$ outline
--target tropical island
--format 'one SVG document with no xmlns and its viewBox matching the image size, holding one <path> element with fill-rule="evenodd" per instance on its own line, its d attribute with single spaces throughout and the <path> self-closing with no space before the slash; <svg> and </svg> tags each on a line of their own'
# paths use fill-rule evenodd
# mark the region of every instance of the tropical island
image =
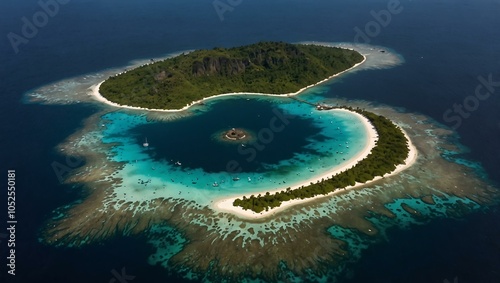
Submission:
<svg viewBox="0 0 500 283">
<path fill-rule="evenodd" d="M 257 213 L 279 207 L 284 201 L 298 200 L 302 200 L 322 195 L 326 195 L 335 191 L 355 186 L 357 184 L 363 184 L 374 179 L 395 171 L 398 165 L 404 165 L 410 153 L 409 141 L 402 130 L 385 117 L 362 109 L 344 106 L 336 108 L 355 112 L 366 118 L 373 127 L 378 135 L 378 139 L 368 155 L 363 159 L 359 161 L 352 167 L 328 178 L 292 190 L 290 187 L 284 190 L 271 194 L 267 192 L 263 195 L 259 194 L 258 196 L 252 195 L 248 198 L 244 195 L 242 199 L 236 198 L 233 202 L 233 206 L 241 207 L 244 210 L 250 210 Z"/>
<path fill-rule="evenodd" d="M 237 128 L 233 128 L 229 130 L 225 132 L 225 133 L 223 136 L 224 139 L 234 141 L 239 141 L 243 140 L 247 138 L 248 134 L 245 130 Z"/>
<path fill-rule="evenodd" d="M 214 95 L 242 92 L 253 93 L 280 94 L 293 93 L 348 69 L 363 61 L 364 57 L 357 51 L 335 47 L 329 47 L 316 45 L 292 44 L 281 42 L 262 42 L 251 45 L 231 48 L 215 48 L 211 50 L 198 50 L 161 61 L 151 63 L 110 77 L 99 86 L 99 94 L 114 104 L 151 109 L 180 109 L 192 103 Z"/>
<path fill-rule="evenodd" d="M 267 281 L 286 281 L 292 273 L 308 281 L 308 273 L 328 278 L 324 268 L 329 264 L 340 264 L 358 252 L 357 248 L 373 241 L 391 223 L 410 223 L 444 215 L 459 216 L 496 203 L 498 189 L 490 185 L 472 168 L 460 161 L 461 149 L 453 132 L 437 125 L 430 117 L 368 102 L 337 99 L 314 104 L 325 96 L 313 94 L 267 98 L 263 93 L 260 100 L 271 100 L 273 105 L 256 104 L 255 115 L 276 105 L 285 114 L 309 116 L 326 134 L 325 139 L 310 149 L 324 149 L 292 167 L 275 168 L 251 174 L 252 180 L 246 181 L 248 174 L 238 173 L 242 180 L 230 180 L 236 173 L 222 171 L 205 175 L 196 168 L 180 168 L 179 161 L 175 164 L 144 157 L 138 162 L 136 153 L 154 155 L 156 138 L 150 137 L 152 146 L 145 150 L 140 139 L 134 139 L 140 126 L 161 123 L 147 118 L 185 117 L 198 111 L 203 105 L 182 113 L 173 114 L 156 111 L 120 111 L 113 107 L 106 107 L 86 120 L 83 127 L 57 147 L 65 155 L 85 158 L 87 164 L 72 171 L 65 180 L 66 184 L 82 183 L 86 197 L 54 210 L 41 233 L 40 241 L 49 246 L 81 248 L 119 237 L 144 236 L 156 251 L 148 259 L 148 263 L 187 272 L 190 277 L 218 281 L 223 277 L 236 282 L 245 277 Z M 85 75 L 35 90 L 28 96 L 57 104 L 66 104 L 70 98 L 77 102 L 92 101 L 86 86 L 98 97 L 98 85 L 106 78 L 121 71 L 122 67 L 91 75 Z M 365 69 L 394 67 L 398 56 L 388 56 L 369 46 L 341 44 L 359 50 L 367 59 L 360 65 Z M 215 123 L 206 134 L 213 133 L 210 140 L 217 141 L 233 127 L 244 130 L 247 138 L 256 137 L 252 124 L 240 123 L 225 119 L 219 124 Z M 244 107 L 253 103 L 238 99 L 213 99 L 230 107 L 240 104 Z M 396 148 L 403 150 L 405 142 L 409 148 L 408 156 L 403 164 L 396 165 L 403 157 Z M 354 109 L 321 107 L 329 102 L 349 106 Z M 194 115 L 201 123 L 208 111 L 201 111 L 200 115 Z M 186 136 L 174 135 L 181 145 Z M 405 126 L 396 130 L 391 120 Z M 235 145 L 244 144 L 249 147 L 250 142 L 234 141 Z M 417 147 L 423 154 L 422 158 L 416 159 Z M 276 199 L 259 199 L 268 193 Z M 294 239 L 304 239 L 305 245 L 298 245 Z M 350 153 L 345 155 L 334 154 L 341 149 Z M 256 201 L 241 201 L 243 195 L 248 197 Z M 235 198 L 240 198 L 240 206 L 234 206 Z M 299 98 L 309 105 L 298 105 Z M 356 132 L 352 135 L 345 135 L 349 129 Z M 354 253 L 346 246 L 356 246 Z M 211 186 L 211 181 L 218 181 L 217 186 Z M 335 140 L 341 133 L 345 138 Z"/>
<path fill-rule="evenodd" d="M 176 111 L 183 110 L 208 98 L 241 93 L 248 93 L 272 95 L 297 94 L 303 90 L 351 69 L 364 62 L 365 57 L 355 50 L 336 47 L 305 44 L 292 44 L 281 42 L 261 42 L 252 45 L 230 48 L 215 48 L 211 50 L 198 50 L 160 61 L 147 64 L 111 77 L 98 85 L 93 92 L 97 99 L 116 106 L 153 110 Z M 359 115 L 373 139 L 365 148 L 362 156 L 347 162 L 341 171 L 293 188 L 277 188 L 273 191 L 247 197 L 226 199 L 215 203 L 218 209 L 248 216 L 247 210 L 259 214 L 281 206 L 285 201 L 288 205 L 295 203 L 344 190 L 395 173 L 398 166 L 409 166 L 408 159 L 415 158 L 416 153 L 404 132 L 387 118 L 365 110 L 346 106 L 338 107 L 320 104 L 315 104 L 290 96 L 297 101 L 309 104 L 319 110 L 334 110 L 347 111 Z M 252 137 L 249 132 L 242 129 L 232 128 L 216 134 L 216 138 L 223 141 L 238 142 Z"/>
</svg>

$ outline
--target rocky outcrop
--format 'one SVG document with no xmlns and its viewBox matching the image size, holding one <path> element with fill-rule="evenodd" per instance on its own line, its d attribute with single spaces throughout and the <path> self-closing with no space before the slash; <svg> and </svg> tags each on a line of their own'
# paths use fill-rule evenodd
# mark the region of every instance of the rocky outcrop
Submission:
<svg viewBox="0 0 500 283">
<path fill-rule="evenodd" d="M 252 50 L 246 50 L 248 57 L 244 59 L 221 57 L 206 57 L 201 61 L 195 61 L 192 66 L 192 74 L 196 76 L 213 75 L 221 75 L 230 76 L 244 73 L 248 67 L 252 65 L 262 67 L 267 69 L 278 68 L 287 64 L 294 59 L 301 58 L 306 59 L 306 55 L 296 47 L 288 44 L 286 46 L 284 43 L 282 48 L 270 48 L 268 49 L 256 48 Z"/>
<path fill-rule="evenodd" d="M 250 60 L 234 59 L 223 57 L 204 57 L 203 62 L 197 61 L 194 62 L 192 68 L 192 74 L 196 76 L 213 75 L 236 75 L 245 72 L 245 70 L 250 64 Z"/>
<path fill-rule="evenodd" d="M 164 71 L 162 71 L 154 76 L 154 79 L 157 81 L 161 81 L 167 78 L 171 78 L 173 75 L 172 73 L 168 72 L 167 72 L 163 70 Z"/>
</svg>

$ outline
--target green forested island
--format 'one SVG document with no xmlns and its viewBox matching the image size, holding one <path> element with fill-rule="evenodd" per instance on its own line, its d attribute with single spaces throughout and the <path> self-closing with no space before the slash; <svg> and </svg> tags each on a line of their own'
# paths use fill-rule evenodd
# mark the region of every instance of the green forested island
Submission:
<svg viewBox="0 0 500 283">
<path fill-rule="evenodd" d="M 245 92 L 280 94 L 295 92 L 302 88 L 320 81 L 349 68 L 362 61 L 364 56 L 355 51 L 346 49 L 314 45 L 292 44 L 280 42 L 262 42 L 255 44 L 232 48 L 215 48 L 211 50 L 198 50 L 161 61 L 152 63 L 109 78 L 99 87 L 100 94 L 107 99 L 117 104 L 155 109 L 179 109 L 195 101 L 211 96 L 224 93 Z"/>
<path fill-rule="evenodd" d="M 371 180 L 377 176 L 382 176 L 387 173 L 394 171 L 397 165 L 403 164 L 409 153 L 408 142 L 403 132 L 387 118 L 361 109 L 354 109 L 350 107 L 341 107 L 358 113 L 366 117 L 372 124 L 375 128 L 379 136 L 376 145 L 368 156 L 359 162 L 352 168 L 335 175 L 330 179 L 324 180 L 294 190 L 288 189 L 272 194 L 268 192 L 264 195 L 245 197 L 236 199 L 233 203 L 234 206 L 239 206 L 246 210 L 249 209 L 258 213 L 264 210 L 280 206 L 282 202 L 294 199 L 301 199 L 310 198 L 319 195 L 325 195 L 335 190 L 354 185 L 356 182 L 363 183 Z"/>
</svg>

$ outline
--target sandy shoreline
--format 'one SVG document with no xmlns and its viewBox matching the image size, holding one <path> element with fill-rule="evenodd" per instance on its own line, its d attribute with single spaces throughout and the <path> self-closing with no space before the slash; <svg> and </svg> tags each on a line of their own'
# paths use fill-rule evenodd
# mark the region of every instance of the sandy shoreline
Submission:
<svg viewBox="0 0 500 283">
<path fill-rule="evenodd" d="M 376 181 L 383 178 L 397 174 L 413 165 L 417 159 L 418 154 L 416 149 L 406 133 L 401 129 L 409 142 L 409 153 L 403 164 L 398 165 L 394 171 L 387 173 L 382 177 L 378 176 L 372 180 L 365 183 L 357 183 L 353 186 L 350 186 L 342 189 L 338 189 L 326 195 L 320 195 L 310 198 L 285 201 L 279 207 L 257 213 L 250 210 L 245 210 L 241 207 L 236 207 L 232 205 L 236 198 L 242 198 L 243 195 L 236 197 L 221 199 L 213 203 L 212 208 L 218 211 L 231 213 L 236 215 L 241 218 L 248 219 L 259 219 L 274 215 L 276 213 L 282 211 L 291 206 L 321 198 L 330 197 L 334 195 L 358 188 Z M 367 156 L 375 145 L 375 141 L 378 140 L 378 136 L 371 123 L 362 115 L 355 113 L 360 116 L 368 132 L 368 142 L 364 149 L 358 154 L 347 162 L 340 166 L 335 167 L 331 170 L 319 176 L 304 181 L 291 187 L 292 190 L 304 186 L 308 186 L 311 182 L 315 183 L 324 179 L 330 179 L 332 176 L 352 167 Z M 289 186 L 284 187 L 270 191 L 271 194 L 285 190 Z M 255 195 L 261 194 L 263 195 L 268 191 L 251 193 Z M 336 109 L 332 111 L 349 111 L 342 109 Z M 250 195 L 245 196 L 250 197 Z"/>
<path fill-rule="evenodd" d="M 124 108 L 128 109 L 149 111 L 162 112 L 171 112 L 171 113 L 184 111 L 188 109 L 192 106 L 203 102 L 212 99 L 226 96 L 243 95 L 255 95 L 270 96 L 281 97 L 294 96 L 299 94 L 308 89 L 328 81 L 333 78 L 352 70 L 362 64 L 366 61 L 366 57 L 362 53 L 363 60 L 350 68 L 343 71 L 335 74 L 314 84 L 305 87 L 293 93 L 281 94 L 272 94 L 258 93 L 242 92 L 228 93 L 210 96 L 200 100 L 194 101 L 180 109 L 154 109 L 139 107 L 123 105 L 113 102 L 108 100 L 99 93 L 99 89 L 101 85 L 104 81 L 100 82 L 99 84 L 93 85 L 89 88 L 90 92 L 89 95 L 98 101 L 114 107 Z"/>
<path fill-rule="evenodd" d="M 314 84 L 305 87 L 293 93 L 281 94 L 271 94 L 242 92 L 228 93 L 210 96 L 197 101 L 194 101 L 180 109 L 153 109 L 123 105 L 109 101 L 99 93 L 99 88 L 104 81 L 90 87 L 90 91 L 89 95 L 98 101 L 114 107 L 137 110 L 161 112 L 179 112 L 187 110 L 192 106 L 208 100 L 226 96 L 245 95 L 256 95 L 280 97 L 294 96 L 299 94 L 310 88 L 319 85 L 354 69 L 365 62 L 367 58 L 362 54 L 363 60 L 350 68 L 333 75 Z M 340 166 L 337 166 L 325 173 L 303 181 L 297 184 L 263 192 L 255 192 L 254 195 L 278 192 L 284 190 L 289 187 L 293 190 L 301 187 L 310 185 L 311 182 L 315 183 L 324 179 L 328 179 L 332 176 L 353 167 L 360 161 L 368 156 L 378 140 L 378 135 L 373 126 L 368 119 L 358 113 L 343 109 L 335 109 L 329 111 L 345 111 L 359 116 L 360 121 L 363 123 L 368 135 L 367 143 L 363 150 Z M 233 206 L 233 203 L 236 198 L 240 198 L 244 195 L 234 197 L 215 200 L 211 207 L 217 211 L 232 213 L 242 218 L 251 219 L 265 218 L 294 205 L 310 201 L 319 198 L 328 197 L 342 192 L 347 190 L 351 190 L 383 178 L 377 177 L 365 184 L 358 184 L 334 191 L 326 195 L 322 195 L 311 198 L 286 201 L 282 203 L 280 207 L 257 213 L 249 210 L 245 211 L 240 207 Z M 396 174 L 411 166 L 415 161 L 417 157 L 417 151 L 405 132 L 405 134 L 409 142 L 410 152 L 404 164 L 400 165 L 393 172 L 383 175 L 386 177 Z"/>
</svg>

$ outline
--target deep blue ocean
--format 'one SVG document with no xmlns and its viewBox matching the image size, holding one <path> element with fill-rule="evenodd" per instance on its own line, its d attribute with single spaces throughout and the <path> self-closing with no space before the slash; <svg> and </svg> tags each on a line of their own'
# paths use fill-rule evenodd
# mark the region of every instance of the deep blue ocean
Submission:
<svg viewBox="0 0 500 283">
<path fill-rule="evenodd" d="M 7 275 L 6 190 L 2 185 L 0 207 L 0 282 L 119 282 L 114 275 L 125 269 L 127 273 L 136 277 L 131 282 L 182 282 L 175 274 L 168 274 L 162 267 L 147 265 L 147 258 L 154 250 L 140 237 L 117 237 L 105 242 L 80 248 L 57 248 L 43 245 L 38 242 L 40 230 L 54 209 L 72 202 L 82 197 L 78 186 L 61 184 L 51 166 L 53 162 L 66 162 L 65 157 L 55 151 L 55 147 L 82 126 L 83 120 L 99 110 L 95 106 L 78 104 L 65 106 L 30 104 L 24 102 L 23 93 L 54 81 L 125 65 L 133 59 L 150 58 L 181 50 L 236 46 L 264 40 L 350 42 L 356 38 L 356 26 L 362 30 L 375 20 L 370 11 L 386 10 L 393 1 L 377 0 L 338 1 L 334 0 L 264 0 L 220 1 L 232 8 L 218 15 L 212 0 L 146 0 L 142 1 L 80 0 L 60 1 L 57 12 L 29 38 L 12 45 L 9 32 L 22 36 L 23 17 L 31 21 L 42 9 L 37 0 L 18 1 L 5 0 L 0 2 L 0 175 L 2 184 L 7 183 L 7 170 L 16 169 L 16 276 Z M 422 113 L 449 127 L 456 126 L 462 144 L 471 150 L 463 157 L 482 164 L 492 184 L 500 181 L 500 1 L 443 0 L 439 1 L 401 0 L 399 6 L 402 10 L 391 15 L 391 19 L 368 37 L 369 43 L 391 48 L 404 57 L 405 63 L 395 68 L 358 73 L 331 84 L 329 92 L 334 96 L 371 101 L 390 105 L 405 111 Z M 500 282 L 500 211 L 497 206 L 459 219 L 437 219 L 424 226 L 412 226 L 409 230 L 392 229 L 387 232 L 387 239 L 368 248 L 359 261 L 350 265 L 344 282 L 455 282 Z M 492 81 L 491 96 L 471 106 L 458 127 L 458 113 L 443 117 L 447 110 L 471 100 L 482 81 L 479 77 Z"/>
</svg>

